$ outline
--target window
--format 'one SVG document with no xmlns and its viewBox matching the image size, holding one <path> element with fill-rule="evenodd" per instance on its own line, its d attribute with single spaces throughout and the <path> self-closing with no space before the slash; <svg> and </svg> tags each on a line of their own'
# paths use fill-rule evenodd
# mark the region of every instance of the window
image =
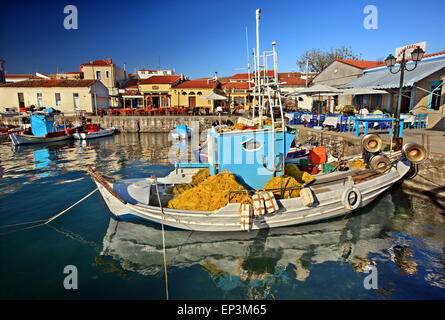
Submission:
<svg viewBox="0 0 445 320">
<path fill-rule="evenodd" d="M 96 71 L 96 79 L 102 80 L 100 79 L 102 79 L 101 75 L 101 71 Z"/>
<path fill-rule="evenodd" d="M 442 86 L 442 80 L 437 80 L 439 81 L 433 81 L 431 82 L 429 98 L 428 109 L 431 110 L 438 110 L 440 109 L 440 105 Z"/>
<path fill-rule="evenodd" d="M 74 108 L 76 111 L 80 109 L 79 100 L 79 94 L 77 93 L 73 93 Z"/>
<path fill-rule="evenodd" d="M 43 107 L 43 98 L 42 93 L 37 93 L 37 106 L 39 107 Z"/>
<path fill-rule="evenodd" d="M 61 98 L 60 93 L 55 93 L 55 104 L 56 106 L 60 106 L 60 104 Z"/>
<path fill-rule="evenodd" d="M 106 71 L 106 78 L 109 78 L 109 71 Z"/>
<path fill-rule="evenodd" d="M 246 151 L 256 151 L 262 148 L 263 144 L 262 142 L 255 139 L 255 138 L 251 138 L 241 143 L 242 148 Z"/>
</svg>

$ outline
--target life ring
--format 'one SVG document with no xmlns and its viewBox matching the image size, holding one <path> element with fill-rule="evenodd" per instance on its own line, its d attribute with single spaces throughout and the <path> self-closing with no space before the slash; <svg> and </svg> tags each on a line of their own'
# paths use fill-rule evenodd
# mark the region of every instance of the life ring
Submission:
<svg viewBox="0 0 445 320">
<path fill-rule="evenodd" d="M 353 210 L 357 209 L 360 205 L 362 200 L 362 196 L 360 192 L 357 188 L 352 187 L 345 189 L 342 195 L 342 202 L 345 208 L 349 210 Z"/>
</svg>

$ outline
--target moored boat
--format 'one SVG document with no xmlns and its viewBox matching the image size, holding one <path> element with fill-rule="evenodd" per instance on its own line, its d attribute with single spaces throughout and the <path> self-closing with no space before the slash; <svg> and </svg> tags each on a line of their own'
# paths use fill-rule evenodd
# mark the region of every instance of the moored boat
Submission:
<svg viewBox="0 0 445 320">
<path fill-rule="evenodd" d="M 31 128 L 24 131 L 10 133 L 9 136 L 11 140 L 14 145 L 31 144 L 43 143 L 67 140 L 71 138 L 72 129 L 67 127 L 65 124 L 60 124 L 55 120 L 55 115 L 47 114 L 36 114 L 30 116 Z"/>
<path fill-rule="evenodd" d="M 116 128 L 112 127 L 105 129 L 100 128 L 100 126 L 95 124 L 87 124 L 84 129 L 80 129 L 76 130 L 77 131 L 73 133 L 73 137 L 76 139 L 90 139 L 103 137 L 112 135 L 115 133 L 115 129 Z"/>
</svg>

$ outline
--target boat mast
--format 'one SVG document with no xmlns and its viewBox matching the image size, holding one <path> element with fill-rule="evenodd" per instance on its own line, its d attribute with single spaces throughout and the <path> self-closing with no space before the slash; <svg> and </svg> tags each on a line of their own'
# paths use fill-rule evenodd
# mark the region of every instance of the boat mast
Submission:
<svg viewBox="0 0 445 320">
<path fill-rule="evenodd" d="M 261 124 L 262 112 L 261 108 L 262 102 L 260 96 L 260 60 L 259 55 L 260 57 L 259 42 L 259 23 L 261 10 L 259 7 L 256 11 L 256 43 L 256 68 L 258 73 L 257 77 L 256 77 L 258 81 L 256 84 L 257 91 L 258 97 L 258 104 L 259 114 L 260 126 Z"/>
</svg>

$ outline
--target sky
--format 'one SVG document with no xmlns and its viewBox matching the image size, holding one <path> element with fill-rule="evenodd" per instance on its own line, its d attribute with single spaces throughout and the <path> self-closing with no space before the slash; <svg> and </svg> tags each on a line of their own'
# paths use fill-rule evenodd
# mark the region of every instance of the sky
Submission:
<svg viewBox="0 0 445 320">
<path fill-rule="evenodd" d="M 396 47 L 427 41 L 426 52 L 431 53 L 445 50 L 445 26 L 443 19 L 445 4 L 444 0 L 400 1 L 362 1 L 358 0 L 316 1 L 288 0 L 284 1 L 214 0 L 113 1 L 92 0 L 88 1 L 58 0 L 48 1 L 0 0 L 0 58 L 6 61 L 5 67 L 8 74 L 50 73 L 79 71 L 80 64 L 94 60 L 111 58 L 119 67 L 125 67 L 129 73 L 134 73 L 136 68 L 160 69 L 174 69 L 177 74 L 183 73 L 191 78 L 210 77 L 217 71 L 220 77 L 246 72 L 248 55 L 252 67 L 252 50 L 256 46 L 255 23 L 255 10 L 261 7 L 260 32 L 260 52 L 272 49 L 271 43 L 275 40 L 278 54 L 278 72 L 300 71 L 296 61 L 305 51 L 314 48 L 328 50 L 332 47 L 346 46 L 365 60 L 384 60 L 390 53 L 394 55 Z M 77 29 L 64 29 L 64 21 L 69 13 L 63 13 L 66 5 L 76 5 L 78 16 Z M 366 29 L 363 22 L 370 12 L 364 13 L 366 5 L 374 5 L 377 10 L 377 29 Z M 246 27 L 248 34 L 249 55 L 246 44 Z"/>
</svg>

